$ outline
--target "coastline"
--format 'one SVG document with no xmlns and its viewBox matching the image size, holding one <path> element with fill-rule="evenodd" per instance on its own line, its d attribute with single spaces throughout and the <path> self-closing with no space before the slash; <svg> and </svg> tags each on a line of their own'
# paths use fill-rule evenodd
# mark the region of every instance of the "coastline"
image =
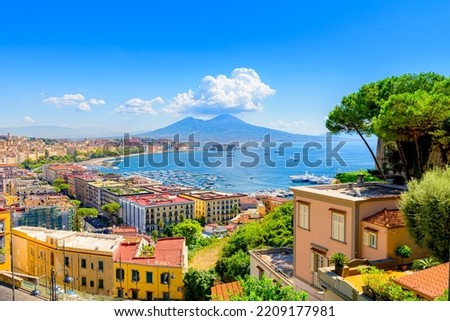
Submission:
<svg viewBox="0 0 450 321">
<path fill-rule="evenodd" d="M 84 161 L 78 162 L 79 165 L 86 166 L 103 166 L 103 163 L 109 161 L 113 162 L 114 161 L 122 161 L 124 157 L 130 157 L 140 155 L 144 155 L 148 153 L 133 153 L 133 154 L 117 156 L 113 156 L 97 158 L 93 158 Z"/>
</svg>

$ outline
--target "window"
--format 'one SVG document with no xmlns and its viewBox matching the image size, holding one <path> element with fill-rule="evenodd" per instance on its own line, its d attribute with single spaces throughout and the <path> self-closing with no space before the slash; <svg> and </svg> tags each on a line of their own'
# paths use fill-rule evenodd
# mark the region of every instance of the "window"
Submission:
<svg viewBox="0 0 450 321">
<path fill-rule="evenodd" d="M 153 292 L 147 291 L 146 294 L 146 300 L 149 301 L 153 301 Z"/>
<path fill-rule="evenodd" d="M 332 233 L 331 238 L 338 241 L 345 242 L 345 214 L 342 213 L 332 212 Z"/>
<path fill-rule="evenodd" d="M 98 268 L 99 272 L 103 272 L 104 268 L 104 262 L 102 261 L 98 261 Z"/>
<path fill-rule="evenodd" d="M 309 229 L 309 212 L 310 208 L 309 204 L 298 202 L 298 227 L 305 229 Z"/>
<path fill-rule="evenodd" d="M 70 265 L 70 263 L 69 265 L 70 261 L 69 257 L 65 257 L 64 260 L 64 266 L 67 267 Z"/>
<path fill-rule="evenodd" d="M 119 298 L 123 298 L 123 288 L 117 288 L 117 295 Z"/>
<path fill-rule="evenodd" d="M 139 282 L 140 278 L 139 271 L 137 270 L 132 270 L 132 282 Z"/>
<path fill-rule="evenodd" d="M 86 268 L 87 264 L 86 259 L 81 259 L 81 268 Z"/>
<path fill-rule="evenodd" d="M 94 280 L 91 280 L 90 283 L 90 287 L 94 287 L 95 285 Z"/>
<path fill-rule="evenodd" d="M 87 282 L 86 277 L 82 277 L 81 280 L 81 284 L 82 286 L 86 286 Z"/>
<path fill-rule="evenodd" d="M 0 232 L 4 232 L 5 231 L 4 228 L 4 221 L 0 221 Z"/>
<path fill-rule="evenodd" d="M 151 272 L 147 271 L 146 274 L 146 283 L 153 283 L 153 272 Z"/>
<path fill-rule="evenodd" d="M 124 279 L 124 270 L 121 268 L 117 268 L 116 271 L 116 279 L 119 281 L 123 281 Z"/>
<path fill-rule="evenodd" d="M 326 267 L 328 266 L 328 260 L 323 254 L 313 251 L 311 251 L 310 254 L 310 270 L 313 271 L 318 271 L 319 268 Z"/>
<path fill-rule="evenodd" d="M 367 246 L 376 249 L 377 247 L 377 231 L 368 229 L 365 229 L 363 233 L 363 244 Z"/>
<path fill-rule="evenodd" d="M 104 280 L 103 279 L 99 279 L 98 282 L 98 288 L 103 289 L 104 287 Z"/>
<path fill-rule="evenodd" d="M 94 264 L 95 263 L 91 262 L 91 269 L 94 270 Z"/>
</svg>

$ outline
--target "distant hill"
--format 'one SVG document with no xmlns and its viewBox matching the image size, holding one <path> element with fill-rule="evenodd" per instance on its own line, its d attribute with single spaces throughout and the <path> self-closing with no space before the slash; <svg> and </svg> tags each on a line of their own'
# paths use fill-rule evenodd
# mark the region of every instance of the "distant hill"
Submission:
<svg viewBox="0 0 450 321">
<path fill-rule="evenodd" d="M 4 135 L 10 133 L 14 136 L 23 136 L 41 138 L 82 138 L 87 137 L 91 138 L 96 137 L 107 137 L 120 136 L 120 134 L 112 131 L 108 129 L 100 128 L 87 127 L 81 128 L 72 128 L 60 126 L 41 126 L 33 125 L 35 126 L 15 127 L 8 127 L 0 128 L 0 135 Z"/>
<path fill-rule="evenodd" d="M 153 138 L 164 138 L 173 139 L 176 134 L 180 134 L 180 141 L 187 141 L 187 137 L 191 134 L 195 134 L 195 140 L 200 142 L 211 141 L 216 141 L 222 143 L 236 141 L 249 141 L 262 142 L 266 134 L 270 133 L 271 137 L 271 141 L 302 141 L 310 139 L 319 139 L 323 141 L 324 137 L 289 133 L 287 132 L 249 124 L 232 115 L 223 114 L 209 120 L 204 120 L 188 117 L 170 125 L 156 130 L 138 135 Z"/>
</svg>

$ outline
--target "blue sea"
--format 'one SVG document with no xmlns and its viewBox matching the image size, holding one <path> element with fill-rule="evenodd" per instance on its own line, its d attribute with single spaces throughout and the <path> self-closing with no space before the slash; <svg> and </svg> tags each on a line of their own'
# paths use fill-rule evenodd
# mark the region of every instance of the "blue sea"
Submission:
<svg viewBox="0 0 450 321">
<path fill-rule="evenodd" d="M 361 140 L 357 139 L 346 140 L 334 137 L 332 142 L 326 140 L 313 142 L 279 143 L 272 147 L 266 146 L 262 148 L 260 143 L 255 146 L 247 146 L 243 145 L 231 151 L 219 151 L 202 146 L 194 151 L 186 152 L 173 152 L 137 155 L 124 158 L 115 163 L 113 167 L 100 167 L 101 171 L 106 172 L 119 173 L 125 176 L 137 174 L 162 180 L 166 184 L 178 184 L 191 185 L 226 192 L 252 193 L 276 189 L 287 189 L 293 186 L 308 184 L 304 182 L 300 183 L 293 183 L 289 176 L 307 173 L 322 176 L 334 177 L 337 173 L 341 172 L 370 169 L 374 169 L 374 162 L 369 152 Z M 371 139 L 368 144 L 376 151 L 376 140 Z"/>
</svg>

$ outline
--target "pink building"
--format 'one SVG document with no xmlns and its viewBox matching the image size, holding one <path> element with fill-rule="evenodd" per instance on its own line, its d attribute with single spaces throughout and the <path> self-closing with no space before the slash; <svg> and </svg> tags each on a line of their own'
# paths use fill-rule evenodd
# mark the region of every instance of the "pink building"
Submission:
<svg viewBox="0 0 450 321">
<path fill-rule="evenodd" d="M 392 245 L 388 246 L 385 240 L 379 242 L 376 247 L 367 248 L 367 232 L 376 231 L 380 237 L 382 229 L 373 226 L 379 220 L 370 220 L 369 217 L 386 209 L 396 209 L 399 196 L 405 190 L 400 186 L 377 183 L 361 183 L 359 184 L 342 184 L 307 186 L 297 187 L 292 188 L 294 195 L 294 282 L 298 288 L 303 288 L 308 285 L 320 286 L 318 279 L 318 269 L 329 265 L 329 259 L 334 252 L 343 252 L 349 259 L 364 258 L 380 260 L 389 258 L 392 254 Z M 397 242 L 411 242 L 406 232 Z"/>
</svg>

